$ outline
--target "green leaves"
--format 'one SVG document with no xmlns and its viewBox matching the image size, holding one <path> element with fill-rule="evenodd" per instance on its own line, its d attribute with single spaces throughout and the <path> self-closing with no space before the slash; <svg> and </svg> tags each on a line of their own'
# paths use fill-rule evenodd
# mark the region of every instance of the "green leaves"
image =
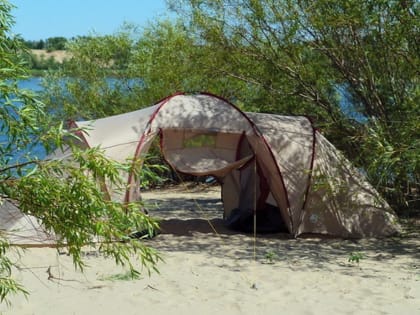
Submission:
<svg viewBox="0 0 420 315">
<path fill-rule="evenodd" d="M 66 82 L 56 80 L 53 90 L 47 90 L 47 106 L 38 100 L 38 95 L 18 88 L 18 81 L 26 76 L 26 70 L 21 59 L 23 49 L 21 40 L 11 37 L 9 33 L 13 22 L 10 12 L 12 6 L 6 1 L 0 0 L 0 195 L 1 199 L 13 199 L 18 202 L 21 210 L 40 219 L 46 230 L 57 236 L 59 246 L 66 247 L 73 260 L 75 267 L 83 269 L 85 265 L 82 253 L 84 247 L 90 245 L 114 259 L 116 263 L 127 266 L 134 277 L 143 269 L 149 272 L 156 270 L 156 264 L 162 259 L 158 253 L 143 244 L 142 240 L 129 238 L 134 233 L 139 231 L 153 236 L 159 225 L 142 211 L 142 204 L 138 202 L 127 204 L 113 202 L 105 183 L 115 191 L 128 189 L 121 180 L 121 174 L 133 167 L 132 162 L 120 163 L 108 160 L 98 148 L 81 150 L 75 144 L 78 140 L 74 130 L 66 131 L 62 122 L 66 118 L 83 116 L 81 106 L 87 105 L 86 115 L 99 115 L 117 110 L 121 111 L 126 98 L 121 94 L 120 100 L 116 91 L 125 88 L 116 84 L 111 89 L 107 77 L 116 67 L 121 68 L 128 57 L 126 48 L 132 40 L 122 35 L 117 41 L 112 38 L 86 40 L 86 50 L 80 50 L 84 54 L 90 54 L 82 58 L 83 62 L 78 64 L 74 73 L 81 74 Z M 14 262 L 7 257 L 11 246 L 0 236 L 0 302 L 7 301 L 9 295 L 15 293 L 27 294 L 26 290 L 11 278 Z M 42 160 L 35 150 L 42 148 L 48 154 L 59 148 L 71 153 L 71 158 L 48 160 Z M 106 43 L 107 51 L 89 50 L 102 42 Z M 68 93 L 63 91 L 62 87 L 69 88 Z"/>
<path fill-rule="evenodd" d="M 0 301 L 1 303 L 5 302 L 10 305 L 10 301 L 8 299 L 8 295 L 20 293 L 26 295 L 30 294 L 24 289 L 24 287 L 17 282 L 12 278 L 12 270 L 13 262 L 6 255 L 10 248 L 10 246 L 6 240 L 0 234 Z"/>
<path fill-rule="evenodd" d="M 247 82 L 246 86 L 234 96 L 235 101 L 244 104 L 246 109 L 285 114 L 303 114 L 311 116 L 326 136 L 366 173 L 374 184 L 401 213 L 417 207 L 420 193 L 418 158 L 419 154 L 419 97 L 418 70 L 420 66 L 418 39 L 419 21 L 416 17 L 419 9 L 418 1 L 332 1 L 328 0 L 312 1 L 274 1 L 270 0 L 198 1 L 189 0 L 177 7 L 191 36 L 200 40 L 202 46 L 208 48 L 220 61 L 215 69 L 210 63 L 211 70 L 228 78 L 226 87 L 234 87 L 234 82 Z"/>
<path fill-rule="evenodd" d="M 407 209 L 407 204 L 413 206 L 419 198 L 420 185 L 418 177 L 419 125 L 419 97 L 418 70 L 420 66 L 418 40 L 418 3 L 414 1 L 337 1 L 323 0 L 317 1 L 231 0 L 227 1 L 187 0 L 182 2 L 170 1 L 171 8 L 177 11 L 179 19 L 158 21 L 141 30 L 129 26 L 112 36 L 75 39 L 69 46 L 74 58 L 66 64 L 59 75 L 49 79 L 44 100 L 61 118 L 84 118 L 91 119 L 138 109 L 177 91 L 209 91 L 227 98 L 245 110 L 285 114 L 310 116 L 326 136 L 368 175 L 374 185 L 399 209 Z M 114 84 L 109 84 L 109 76 L 118 77 Z M 382 144 L 388 148 L 384 152 Z"/>
<path fill-rule="evenodd" d="M 60 161 L 54 160 L 40 163 L 38 168 L 15 183 L 10 192 L 10 197 L 19 199 L 21 211 L 41 219 L 47 230 L 54 233 L 59 239 L 59 244 L 67 247 L 76 267 L 83 269 L 84 265 L 81 253 L 84 246 L 89 245 L 94 246 L 107 255 L 113 257 L 118 264 L 127 265 L 134 270 L 135 268 L 131 260 L 137 258 L 141 266 L 150 271 L 161 258 L 156 252 L 146 247 L 138 240 L 126 240 L 129 235 L 138 231 L 147 231 L 151 236 L 158 227 L 156 222 L 142 212 L 140 203 L 123 204 L 111 201 L 109 196 L 103 185 L 104 181 L 118 187 L 121 183 L 118 173 L 127 167 L 107 160 L 99 150 L 95 149 L 81 151 L 73 150 L 74 161 Z"/>
<path fill-rule="evenodd" d="M 408 115 L 405 121 L 392 121 L 389 126 L 395 126 L 392 130 L 392 134 L 389 134 L 389 127 L 378 121 L 372 123 L 364 129 L 364 133 L 360 136 L 362 144 L 361 148 L 364 152 L 367 175 L 393 204 L 395 206 L 401 207 L 400 212 L 405 215 L 410 208 L 415 209 L 418 198 L 418 187 L 420 180 L 419 176 L 420 172 L 420 162 L 418 158 L 420 155 L 420 144 L 419 140 L 420 130 L 420 124 L 415 116 Z"/>
<path fill-rule="evenodd" d="M 353 263 L 357 263 L 357 266 L 361 260 L 365 258 L 365 255 L 363 253 L 359 252 L 352 252 L 349 254 L 348 261 L 348 262 Z"/>
<path fill-rule="evenodd" d="M 10 302 L 7 297 L 11 295 L 11 294 L 15 294 L 19 293 L 28 296 L 29 292 L 24 289 L 24 287 L 14 280 L 9 276 L 2 276 L 0 273 L 0 302 L 5 302 L 10 305 Z"/>
</svg>

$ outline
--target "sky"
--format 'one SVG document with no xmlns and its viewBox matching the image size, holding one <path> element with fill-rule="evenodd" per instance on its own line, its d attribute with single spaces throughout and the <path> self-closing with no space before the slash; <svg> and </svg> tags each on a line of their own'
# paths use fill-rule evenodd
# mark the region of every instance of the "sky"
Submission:
<svg viewBox="0 0 420 315">
<path fill-rule="evenodd" d="M 70 38 L 78 36 L 91 35 L 102 35 L 113 34 L 122 26 L 124 22 L 132 23 L 141 27 L 145 26 L 155 18 L 167 16 L 168 12 L 166 9 L 165 0 L 9 0 L 16 8 L 11 12 L 15 19 L 15 25 L 12 30 L 15 35 L 19 34 L 26 40 L 44 40 L 51 37 L 63 37 Z"/>
</svg>

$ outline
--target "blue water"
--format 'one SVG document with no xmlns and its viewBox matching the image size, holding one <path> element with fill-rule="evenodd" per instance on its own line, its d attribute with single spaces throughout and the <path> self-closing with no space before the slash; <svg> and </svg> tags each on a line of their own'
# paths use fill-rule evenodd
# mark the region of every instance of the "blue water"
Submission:
<svg viewBox="0 0 420 315">
<path fill-rule="evenodd" d="M 347 86 L 343 85 L 339 86 L 337 86 L 336 89 L 340 97 L 340 101 L 339 103 L 341 111 L 343 112 L 345 116 L 359 123 L 366 123 L 367 121 L 367 117 L 358 111 L 355 106 L 351 95 L 348 90 Z"/>
<path fill-rule="evenodd" d="M 43 90 L 42 83 L 41 85 L 42 79 L 41 77 L 32 77 L 24 80 L 20 80 L 18 83 L 18 87 L 22 89 L 25 89 L 30 90 L 35 92 L 39 92 Z"/>
<path fill-rule="evenodd" d="M 42 145 L 39 144 L 34 141 L 34 143 L 24 148 L 18 148 L 15 143 L 9 143 L 8 137 L 4 134 L 0 134 L 0 144 L 3 148 L 11 144 L 12 148 L 11 151 L 7 150 L 5 152 L 10 152 L 14 155 L 8 157 L 6 154 L 1 157 L 1 164 L 5 163 L 7 165 L 11 165 L 17 163 L 23 163 L 31 159 L 42 159 L 47 155 Z M 40 92 L 43 88 L 41 84 L 42 78 L 36 77 L 32 77 L 25 80 L 18 81 L 18 88 L 28 90 L 35 92 Z M 4 105 L 0 103 L 0 107 Z M 0 126 L 2 123 L 0 120 Z"/>
</svg>

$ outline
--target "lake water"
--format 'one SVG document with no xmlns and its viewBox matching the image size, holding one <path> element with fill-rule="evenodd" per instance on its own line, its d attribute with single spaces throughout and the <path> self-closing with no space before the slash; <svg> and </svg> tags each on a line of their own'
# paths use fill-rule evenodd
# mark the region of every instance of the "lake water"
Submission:
<svg viewBox="0 0 420 315">
<path fill-rule="evenodd" d="M 18 83 L 18 87 L 22 89 L 32 90 L 33 91 L 38 92 L 43 90 L 43 88 L 41 84 L 42 82 L 42 78 L 40 77 L 32 77 L 25 80 L 20 80 Z"/>
<path fill-rule="evenodd" d="M 19 162 L 23 162 L 27 160 L 25 156 L 29 151 L 33 157 L 34 156 L 40 159 L 44 158 L 46 154 L 44 148 L 40 145 L 36 145 L 31 147 L 18 150 L 14 149 L 14 155 L 8 163 L 9 165 L 15 163 Z M 32 77 L 25 80 L 18 81 L 18 88 L 23 89 L 30 90 L 36 92 L 42 91 L 43 88 L 41 84 L 43 78 L 37 77 Z M 4 135 L 0 133 L 0 145 L 7 145 L 8 138 Z M 1 125 L 1 120 L 0 123 Z"/>
</svg>

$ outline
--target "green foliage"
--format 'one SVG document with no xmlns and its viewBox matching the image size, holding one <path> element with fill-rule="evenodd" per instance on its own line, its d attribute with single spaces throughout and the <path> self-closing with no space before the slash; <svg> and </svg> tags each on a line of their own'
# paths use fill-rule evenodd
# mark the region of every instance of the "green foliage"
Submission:
<svg viewBox="0 0 420 315">
<path fill-rule="evenodd" d="M 173 93 L 179 91 L 201 91 L 206 90 L 228 98 L 234 95 L 237 90 L 241 88 L 241 83 L 230 81 L 224 76 L 219 75 L 218 69 L 221 62 L 225 62 L 225 55 L 223 51 L 215 50 L 205 45 L 198 39 L 179 21 L 172 22 L 168 21 L 159 21 L 144 30 L 133 48 L 133 53 L 129 70 L 132 77 L 137 76 L 143 79 L 144 84 L 139 92 L 148 104 Z"/>
<path fill-rule="evenodd" d="M 383 122 L 376 121 L 365 127 L 362 141 L 363 145 L 362 149 L 367 152 L 363 156 L 367 165 L 366 169 L 369 177 L 382 191 L 385 196 L 392 202 L 394 206 L 399 206 L 401 214 L 407 215 L 419 208 L 419 189 L 418 184 L 420 181 L 420 143 L 420 121 L 409 118 L 404 121 L 390 122 L 395 128 L 390 136 L 390 131 L 388 126 L 384 126 Z"/>
<path fill-rule="evenodd" d="M 0 147 L 0 202 L 4 199 L 13 199 L 17 201 L 21 210 L 40 219 L 47 230 L 54 233 L 58 238 L 59 245 L 67 247 L 76 268 L 84 269 L 82 250 L 85 245 L 95 246 L 101 253 L 114 259 L 116 263 L 128 267 L 132 275 L 138 274 L 140 268 L 145 268 L 148 273 L 156 269 L 156 263 L 161 260 L 159 254 L 140 240 L 127 237 L 134 232 L 145 231 L 152 236 L 158 224 L 142 212 L 140 203 L 121 204 L 112 201 L 104 186 L 105 182 L 120 190 L 128 189 L 121 181 L 119 174 L 137 166 L 131 161 L 119 163 L 106 159 L 99 149 L 80 150 L 75 144 L 78 140 L 73 131 L 66 131 L 61 121 L 49 114 L 48 110 L 33 93 L 19 89 L 17 85 L 19 79 L 26 78 L 27 70 L 20 54 L 24 50 L 21 39 L 10 36 L 9 32 L 14 20 L 10 14 L 12 6 L 6 1 L 0 0 Z M 10 247 L 7 241 L 0 234 L 0 301 L 8 301 L 7 297 L 14 293 L 28 294 L 12 277 L 13 262 L 7 257 Z M 47 154 L 58 148 L 68 148 L 72 159 L 40 160 L 35 149 L 41 145 Z M 138 169 L 136 174 L 142 175 Z"/>
<path fill-rule="evenodd" d="M 64 37 L 51 37 L 47 39 L 45 43 L 45 47 L 47 50 L 48 51 L 61 50 L 65 50 L 66 49 L 67 39 Z"/>
<path fill-rule="evenodd" d="M 265 253 L 265 258 L 267 262 L 267 263 L 272 264 L 276 263 L 274 262 L 279 259 L 279 256 L 274 252 L 276 251 L 271 250 L 269 251 L 267 251 L 266 255 Z"/>
<path fill-rule="evenodd" d="M 131 54 L 132 39 L 127 32 L 122 32 L 116 36 L 90 37 L 77 38 L 68 44 L 68 48 L 73 57 L 63 65 L 63 70 L 45 77 L 45 92 L 42 99 L 48 108 L 55 112 L 58 118 L 64 120 L 72 119 L 76 120 L 85 119 L 93 119 L 137 109 L 139 109 L 139 98 L 131 92 L 141 83 L 139 79 L 126 76 L 126 68 L 129 64 L 128 59 Z"/>
<path fill-rule="evenodd" d="M 171 1 L 172 6 L 184 19 L 190 34 L 217 53 L 221 51 L 226 52 L 226 63 L 219 63 L 215 72 L 248 83 L 255 92 L 255 99 L 237 97 L 246 104 L 267 104 L 256 108 L 251 106 L 246 109 L 293 114 L 305 114 L 314 117 L 317 124 L 334 144 L 345 152 L 350 159 L 365 171 L 371 181 L 402 214 L 406 210 L 418 208 L 420 190 L 418 157 L 420 153 L 419 140 L 420 124 L 418 70 L 420 61 L 418 51 L 419 5 L 418 1 L 329 1 L 262 0 L 206 1 L 187 0 L 182 2 Z"/>
<path fill-rule="evenodd" d="M 12 294 L 20 293 L 26 295 L 30 294 L 24 289 L 24 287 L 17 282 L 12 278 L 12 269 L 13 263 L 6 255 L 10 248 L 10 246 L 6 240 L 2 238 L 2 235 L 0 235 L 0 302 L 5 302 L 9 304 L 8 296 Z"/>
<path fill-rule="evenodd" d="M 182 1 L 169 1 L 170 7 L 180 15 L 178 20 L 158 21 L 142 30 L 128 26 L 112 36 L 73 39 L 68 46 L 74 57 L 61 71 L 47 80 L 44 102 L 63 119 L 92 119 L 138 109 L 177 91 L 210 91 L 231 100 L 245 110 L 311 116 L 317 127 L 363 171 L 374 185 L 400 213 L 408 213 L 419 206 L 420 183 L 419 178 L 419 142 L 420 124 L 418 76 L 419 63 L 418 13 L 419 5 L 417 1 L 350 1 L 242 0 L 186 0 Z M 110 84 L 110 77 L 119 79 Z"/>
<path fill-rule="evenodd" d="M 144 189 L 149 189 L 164 184 L 166 176 L 165 175 L 169 172 L 169 168 L 164 162 L 162 157 L 154 155 L 149 155 L 145 160 L 141 168 L 134 163 L 133 166 L 141 171 L 137 176 L 138 180 L 139 178 L 140 187 Z M 139 172 L 133 171 L 134 175 Z"/>
<path fill-rule="evenodd" d="M 198 46 L 189 35 L 188 31 L 180 24 L 176 22 L 161 21 L 149 26 L 142 33 L 135 28 L 128 26 L 124 27 L 121 31 L 112 36 L 81 38 L 75 39 L 68 44 L 68 48 L 73 58 L 63 65 L 63 69 L 57 73 L 45 78 L 45 92 L 43 100 L 49 108 L 53 109 L 60 118 L 71 119 L 93 119 L 140 109 L 178 91 L 195 91 L 208 90 L 223 96 L 228 97 L 235 95 L 235 91 L 241 89 L 241 83 L 232 82 L 228 84 L 227 78 L 222 77 L 213 71 L 223 59 L 223 55 L 219 57 L 214 56 L 215 52 L 204 46 Z"/>
<path fill-rule="evenodd" d="M 43 76 L 46 70 L 57 70 L 62 64 L 62 62 L 55 60 L 54 56 L 46 57 L 43 53 L 39 56 L 30 51 L 31 49 L 38 50 L 45 50 L 47 53 L 59 50 L 65 50 L 68 40 L 63 37 L 52 37 L 45 40 L 33 41 L 29 41 L 20 39 L 22 47 L 22 51 L 20 52 L 20 56 L 21 60 L 25 62 L 27 66 L 31 71 L 31 75 L 39 75 Z"/>
<path fill-rule="evenodd" d="M 4 134 L 10 129 L 9 136 L 12 140 L 22 140 L 12 143 L 5 143 L 2 135 L 0 139 L 0 169 L 4 169 L 6 164 L 4 163 L 10 160 L 10 155 L 7 155 L 8 149 L 14 146 L 18 147 L 23 144 L 28 143 L 28 138 L 24 137 L 21 139 L 18 136 L 19 131 L 27 129 L 19 124 L 19 120 L 16 116 L 16 109 L 12 105 L 12 100 L 17 89 L 16 84 L 6 82 L 12 78 L 21 77 L 24 73 L 22 66 L 16 62 L 15 56 L 19 46 L 19 42 L 13 38 L 9 38 L 9 31 L 13 22 L 12 16 L 10 14 L 12 7 L 8 2 L 1 0 L 0 3 L 0 65 L 0 98 L 2 102 L 0 109 L 0 135 Z M 11 294 L 21 293 L 27 294 L 23 287 L 16 282 L 12 277 L 12 269 L 13 263 L 6 255 L 10 247 L 7 241 L 0 234 L 0 302 L 9 302 L 8 297 Z M 0 203 L 2 203 L 3 194 L 1 188 L 1 182 L 3 170 L 0 170 Z"/>
<path fill-rule="evenodd" d="M 49 51 L 60 50 L 65 50 L 68 39 L 64 37 L 50 37 L 45 40 L 41 39 L 42 40 L 23 40 L 23 45 L 28 49 L 45 49 Z"/>
<path fill-rule="evenodd" d="M 72 256 L 76 267 L 83 268 L 83 263 L 81 253 L 82 247 L 86 245 L 99 246 L 99 250 L 114 258 L 117 264 L 128 264 L 131 268 L 130 255 L 139 255 L 145 268 L 152 267 L 160 258 L 155 251 L 146 247 L 140 242 L 136 240 L 128 240 L 124 243 L 118 242 L 134 232 L 148 230 L 151 235 L 158 224 L 141 211 L 141 205 L 137 203 L 123 204 L 111 201 L 106 192 L 99 189 L 98 182 L 109 182 L 121 186 L 119 173 L 128 167 L 108 160 L 96 149 L 79 151 L 75 148 L 72 153 L 74 161 L 56 160 L 38 163 L 37 168 L 28 175 L 22 177 L 15 183 L 9 181 L 9 197 L 19 199 L 21 211 L 41 219 L 46 229 L 59 235 L 61 245 L 66 246 Z"/>
<path fill-rule="evenodd" d="M 27 65 L 29 69 L 34 70 L 56 70 L 61 66 L 61 62 L 56 61 L 52 56 L 45 58 L 44 54 L 39 57 L 38 57 L 34 54 L 30 52 L 29 52 L 22 54 L 22 59 L 25 60 Z"/>
<path fill-rule="evenodd" d="M 216 134 L 200 134 L 191 138 L 184 140 L 184 144 L 183 142 L 184 147 L 189 148 L 211 147 L 214 147 L 216 143 Z"/>
<path fill-rule="evenodd" d="M 356 263 L 359 264 L 360 260 L 366 257 L 365 256 L 363 253 L 359 252 L 351 252 L 349 255 L 348 262 L 352 263 Z"/>
</svg>

